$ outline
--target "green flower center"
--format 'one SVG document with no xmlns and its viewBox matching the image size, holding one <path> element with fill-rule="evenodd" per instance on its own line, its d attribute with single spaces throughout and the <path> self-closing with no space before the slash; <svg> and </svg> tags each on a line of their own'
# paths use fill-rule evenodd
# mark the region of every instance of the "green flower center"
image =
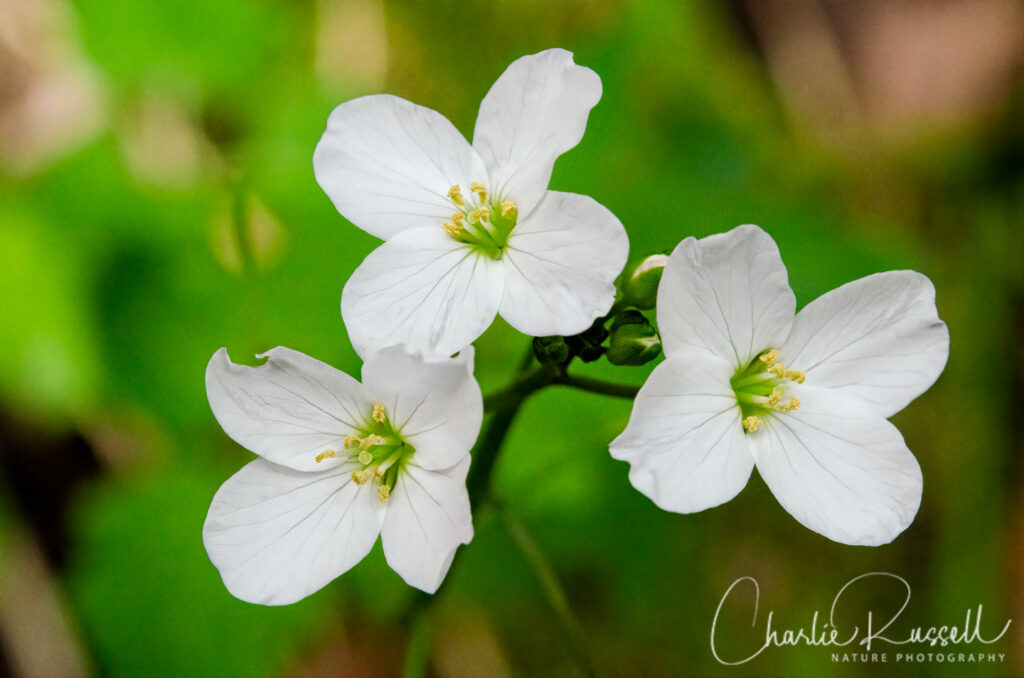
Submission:
<svg viewBox="0 0 1024 678">
<path fill-rule="evenodd" d="M 448 197 L 456 209 L 450 221 L 444 223 L 444 229 L 453 240 L 470 245 L 473 249 L 495 260 L 500 260 L 507 245 L 508 239 L 517 222 L 517 209 L 515 203 L 510 201 L 503 201 L 498 197 L 490 195 L 483 183 L 473 182 L 471 186 L 471 195 L 469 199 L 463 196 L 460 185 L 452 186 L 447 193 Z"/>
<path fill-rule="evenodd" d="M 344 439 L 344 456 L 351 462 L 361 467 L 352 472 L 352 479 L 356 484 L 361 485 L 368 482 L 377 485 L 377 491 L 381 503 L 385 503 L 394 487 L 402 470 L 415 452 L 415 448 L 403 440 L 400 431 L 394 427 L 382 404 L 374 402 L 369 415 L 359 428 Z M 340 456 L 337 451 L 329 449 L 315 456 L 318 463 L 327 458 L 334 458 Z"/>
<path fill-rule="evenodd" d="M 793 383 L 803 383 L 806 376 L 804 372 L 789 369 L 777 362 L 778 350 L 770 349 L 762 352 L 748 363 L 739 367 L 730 381 L 742 413 L 742 426 L 747 433 L 754 433 L 763 421 L 778 412 L 790 412 L 799 409 L 800 401 L 794 396 L 788 394 L 787 387 Z"/>
</svg>

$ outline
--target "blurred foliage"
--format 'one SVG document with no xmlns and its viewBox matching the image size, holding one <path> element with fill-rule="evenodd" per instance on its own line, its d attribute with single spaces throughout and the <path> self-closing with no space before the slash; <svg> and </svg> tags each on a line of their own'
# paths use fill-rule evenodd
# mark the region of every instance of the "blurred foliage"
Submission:
<svg viewBox="0 0 1024 678">
<path fill-rule="evenodd" d="M 760 580 L 764 605 L 796 626 L 827 607 L 839 586 L 864 571 L 892 571 L 910 579 L 915 594 L 901 625 L 960 622 L 964 610 L 984 602 L 986 621 L 1020 617 L 1020 341 L 1022 181 L 1019 80 L 1000 105 L 969 125 L 928 133 L 898 149 L 866 139 L 850 154 L 806 133 L 788 116 L 768 71 L 723 6 L 697 3 L 326 3 L 81 1 L 70 7 L 72 40 L 98 78 L 107 113 L 102 130 L 32 173 L 5 173 L 0 188 L 0 411 L 45 435 L 76 429 L 86 435 L 104 469 L 74 495 L 69 562 L 60 574 L 88 658 L 104 676 L 386 675 L 397 672 L 407 633 L 403 613 L 414 594 L 387 568 L 379 551 L 322 592 L 288 609 L 257 608 L 231 598 L 204 554 L 200 533 L 208 502 L 219 485 L 251 457 L 220 432 L 206 402 L 202 378 L 207 360 L 222 345 L 241 363 L 276 345 L 290 346 L 357 374 L 360 364 L 347 341 L 337 306 L 342 285 L 376 241 L 341 219 L 313 179 L 311 154 L 333 105 L 362 94 L 386 91 L 437 109 L 470 135 L 479 99 L 512 59 L 562 45 L 601 76 L 605 92 L 581 144 L 557 162 L 551 188 L 592 195 L 620 217 L 631 237 L 631 260 L 743 223 L 757 222 L 777 239 L 800 305 L 845 282 L 882 270 L 910 267 L 931 276 L 952 338 L 950 365 L 935 387 L 894 419 L 925 470 L 925 498 L 915 523 L 892 544 L 872 550 L 837 545 L 801 527 L 778 505 L 756 474 L 737 500 L 694 517 L 663 513 L 628 484 L 626 465 L 612 460 L 605 449 L 629 418 L 629 402 L 555 387 L 527 403 L 496 466 L 495 490 L 531 531 L 566 583 L 601 675 L 741 675 L 714 662 L 707 645 L 711 621 L 722 593 L 740 575 Z M 524 559 L 490 510 L 476 512 L 477 536 L 461 553 L 433 610 L 434 672 L 444 675 L 577 675 L 578 669 Z M 922 675 L 916 665 L 836 665 L 822 649 L 765 651 L 742 675 Z M 485 393 L 501 387 L 529 342 L 499 321 L 477 344 L 477 374 Z M 929 676 L 1008 675 L 1022 670 L 1019 632 L 1000 643 L 1006 664 L 928 664 Z M 616 368 L 601 362 L 581 368 L 583 374 L 640 384 L 653 367 Z M 8 501 L 1 501 L 0 545 L 17 517 Z"/>
</svg>

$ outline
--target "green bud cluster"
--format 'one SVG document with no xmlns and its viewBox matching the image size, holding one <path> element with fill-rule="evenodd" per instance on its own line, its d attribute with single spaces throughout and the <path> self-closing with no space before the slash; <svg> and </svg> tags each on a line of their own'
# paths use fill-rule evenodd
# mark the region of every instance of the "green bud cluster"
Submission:
<svg viewBox="0 0 1024 678">
<path fill-rule="evenodd" d="M 657 331 L 641 312 L 633 309 L 650 310 L 656 307 L 658 288 L 668 255 L 662 253 L 649 255 L 618 279 L 619 297 L 609 314 L 596 320 L 587 330 L 576 335 L 536 337 L 533 341 L 534 355 L 541 364 L 564 365 L 577 356 L 583 362 L 593 362 L 605 354 L 611 364 L 623 366 L 636 366 L 646 364 L 662 354 L 662 346 Z M 613 317 L 610 327 L 604 326 Z"/>
<path fill-rule="evenodd" d="M 566 337 L 556 336 L 534 337 L 533 346 L 534 355 L 541 364 L 565 364 L 573 357 L 579 357 L 582 362 L 591 362 L 600 358 L 606 350 L 602 345 L 609 335 L 608 330 L 603 326 L 604 319 L 598 319 L 586 330 L 579 334 Z"/>
</svg>

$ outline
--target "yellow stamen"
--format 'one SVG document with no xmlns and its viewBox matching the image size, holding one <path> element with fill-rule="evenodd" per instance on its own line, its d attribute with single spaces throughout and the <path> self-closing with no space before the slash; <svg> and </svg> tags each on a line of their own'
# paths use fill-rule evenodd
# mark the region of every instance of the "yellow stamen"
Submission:
<svg viewBox="0 0 1024 678">
<path fill-rule="evenodd" d="M 461 227 L 463 223 L 464 218 L 464 214 L 461 212 L 455 212 L 452 216 L 452 221 L 455 226 Z"/>
<path fill-rule="evenodd" d="M 316 463 L 321 463 L 324 459 L 336 457 L 335 451 L 331 449 L 328 449 L 315 456 Z"/>
<path fill-rule="evenodd" d="M 800 408 L 801 404 L 798 398 L 790 396 L 786 404 L 776 406 L 781 411 L 788 412 L 797 410 Z"/>
<path fill-rule="evenodd" d="M 390 492 L 390 487 L 387 485 L 382 485 L 377 488 L 380 503 L 383 504 L 387 502 Z"/>
<path fill-rule="evenodd" d="M 360 448 L 365 451 L 370 447 L 379 443 L 384 439 L 375 434 L 371 434 L 363 439 L 359 445 Z"/>
<path fill-rule="evenodd" d="M 501 204 L 501 216 L 506 219 L 511 219 L 516 216 L 517 210 L 515 203 L 510 201 L 506 201 Z"/>
<path fill-rule="evenodd" d="M 470 216 L 471 221 L 475 221 L 487 222 L 489 215 L 489 209 L 486 207 L 480 207 L 472 212 Z"/>
<path fill-rule="evenodd" d="M 372 474 L 375 479 L 379 481 L 383 479 L 384 472 L 380 468 L 380 464 L 374 466 Z"/>
<path fill-rule="evenodd" d="M 382 423 L 386 420 L 386 416 L 385 412 L 384 407 L 381 403 L 373 403 L 372 416 L 373 420 L 377 422 Z"/>
<path fill-rule="evenodd" d="M 451 238 L 456 239 L 459 237 L 463 229 L 450 223 L 446 222 L 443 225 L 443 227 L 446 232 Z"/>
<path fill-rule="evenodd" d="M 805 372 L 796 370 L 786 370 L 784 376 L 800 384 L 804 383 L 806 375 Z"/>
<path fill-rule="evenodd" d="M 346 436 L 344 440 L 344 445 L 345 449 L 358 446 L 361 442 L 360 438 L 357 434 L 353 433 Z"/>
<path fill-rule="evenodd" d="M 486 188 L 483 183 L 477 182 L 471 182 L 471 191 L 477 194 L 481 203 L 486 202 L 487 198 L 487 192 Z"/>
<path fill-rule="evenodd" d="M 358 461 L 362 464 L 367 465 L 373 461 L 373 455 L 367 450 L 362 450 L 358 456 Z"/>
<path fill-rule="evenodd" d="M 777 349 L 771 349 L 771 350 L 759 356 L 759 359 L 764 362 L 770 367 L 774 364 L 778 357 L 779 353 Z"/>
<path fill-rule="evenodd" d="M 776 407 L 784 394 L 784 389 L 780 386 L 776 386 L 773 390 L 771 394 L 765 403 L 766 407 Z"/>
<path fill-rule="evenodd" d="M 749 433 L 755 432 L 762 422 L 760 418 L 752 415 L 745 418 L 742 422 L 743 428 Z"/>
<path fill-rule="evenodd" d="M 360 471 L 353 471 L 351 476 L 353 481 L 358 485 L 361 485 L 365 483 L 369 480 L 369 474 L 364 470 Z"/>
<path fill-rule="evenodd" d="M 451 187 L 448 191 L 447 196 L 453 203 L 460 207 L 464 206 L 464 200 L 462 195 L 460 186 L 457 184 Z"/>
</svg>

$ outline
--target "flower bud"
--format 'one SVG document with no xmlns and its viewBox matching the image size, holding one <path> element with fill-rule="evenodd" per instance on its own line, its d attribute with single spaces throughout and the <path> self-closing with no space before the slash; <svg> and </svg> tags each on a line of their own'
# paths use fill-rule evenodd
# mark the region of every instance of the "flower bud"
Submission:
<svg viewBox="0 0 1024 678">
<path fill-rule="evenodd" d="M 654 254 L 646 257 L 635 268 L 623 285 L 623 299 L 628 305 L 645 310 L 655 308 L 658 287 L 668 256 L 664 254 Z"/>
<path fill-rule="evenodd" d="M 598 359 L 603 355 L 605 350 L 602 344 L 609 335 L 608 331 L 604 326 L 602 320 L 598 319 L 588 329 L 581 333 L 568 338 L 572 351 L 579 357 L 582 362 L 592 362 Z"/>
<path fill-rule="evenodd" d="M 614 365 L 627 366 L 635 366 L 642 365 L 658 357 L 661 352 L 661 343 L 656 331 L 651 325 L 644 321 L 643 323 L 633 322 L 622 324 L 612 331 L 607 354 L 608 361 Z"/>
<path fill-rule="evenodd" d="M 534 355 L 541 364 L 557 364 L 568 360 L 570 349 L 562 336 L 547 336 L 533 338 L 533 347 Z"/>
<path fill-rule="evenodd" d="M 650 325 L 649 321 L 643 314 L 638 311 L 632 310 L 626 310 L 617 314 L 609 329 L 613 332 L 624 325 L 633 324 L 637 324 Z"/>
</svg>

